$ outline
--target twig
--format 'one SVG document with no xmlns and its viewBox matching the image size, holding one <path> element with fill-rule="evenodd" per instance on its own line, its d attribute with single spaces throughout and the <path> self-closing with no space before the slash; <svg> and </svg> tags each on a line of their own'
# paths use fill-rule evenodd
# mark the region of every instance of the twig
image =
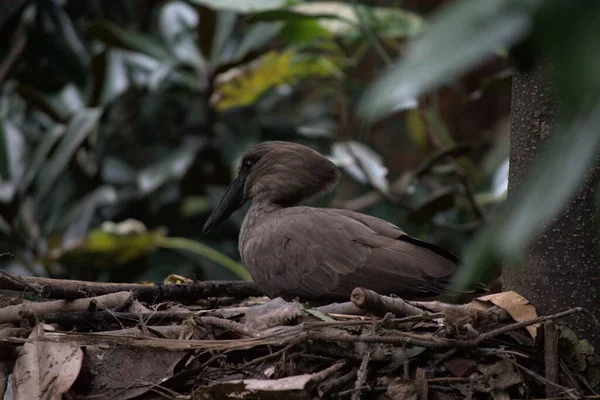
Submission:
<svg viewBox="0 0 600 400">
<path fill-rule="evenodd" d="M 323 370 L 313 374 L 313 376 L 311 379 L 311 384 L 316 385 L 324 381 L 331 376 L 335 375 L 335 374 L 343 369 L 346 365 L 346 361 L 340 361 L 335 363 L 329 367 Z"/>
<path fill-rule="evenodd" d="M 42 289 L 40 285 L 29 283 L 24 280 L 20 277 L 12 275 L 4 271 L 0 270 L 0 283 L 5 281 L 9 284 L 21 285 L 24 289 L 28 289 L 41 296 L 42 296 Z M 1 254 L 0 256 L 2 256 L 5 254 Z"/>
<path fill-rule="evenodd" d="M 321 398 L 328 394 L 338 391 L 353 380 L 355 379 L 358 370 L 354 367 L 351 371 L 337 378 L 333 378 L 327 381 L 322 383 L 318 388 L 318 393 Z"/>
<path fill-rule="evenodd" d="M 364 391 L 367 391 L 373 393 L 382 393 L 386 392 L 387 388 L 388 387 L 376 387 L 372 388 L 368 386 L 362 386 L 364 387 L 350 389 L 333 394 L 331 397 L 337 399 L 342 398 L 350 394 L 352 394 L 356 392 L 360 393 Z"/>
<path fill-rule="evenodd" d="M 387 296 L 383 296 L 371 290 L 358 287 L 353 290 L 351 296 L 351 302 L 359 308 L 377 315 L 383 315 L 390 312 L 396 315 L 406 315 L 410 316 L 423 315 L 424 311 L 410 304 L 399 298 L 394 298 Z"/>
<path fill-rule="evenodd" d="M 402 347 L 401 348 L 401 352 L 403 367 L 403 371 L 404 379 L 406 380 L 410 379 L 409 370 L 409 362 L 406 349 L 406 343 L 403 343 Z"/>
<path fill-rule="evenodd" d="M 285 353 L 298 343 L 292 342 L 279 350 L 264 356 L 255 359 L 245 363 L 242 367 L 247 367 L 259 364 L 270 359 L 275 358 Z"/>
<path fill-rule="evenodd" d="M 54 313 L 61 311 L 84 311 L 94 302 L 104 308 L 109 309 L 118 305 L 130 298 L 131 293 L 127 292 L 121 292 L 85 299 L 79 299 L 71 301 L 61 300 L 42 302 L 25 302 L 17 305 L 7 306 L 0 309 L 0 323 L 19 322 L 23 317 L 32 316 L 40 318 L 47 314 Z"/>
<path fill-rule="evenodd" d="M 179 285 L 161 285 L 149 286 L 138 284 L 116 283 L 105 283 L 23 276 L 15 276 L 5 273 L 19 281 L 0 280 L 0 289 L 15 290 L 26 290 L 31 285 L 42 288 L 42 294 L 45 298 L 69 300 L 96 296 L 125 291 L 131 291 L 139 301 L 153 302 L 175 300 L 181 303 L 191 303 L 201 298 L 226 296 L 230 297 L 243 298 L 263 295 L 254 282 L 241 281 L 205 281 Z"/>
<path fill-rule="evenodd" d="M 570 399 L 576 399 L 581 398 L 581 393 L 574 389 L 570 389 L 548 380 L 542 376 L 531 370 L 511 360 L 512 363 L 519 369 L 542 383 L 547 386 L 549 386 L 558 391 L 565 394 Z"/>
<path fill-rule="evenodd" d="M 327 305 L 316 307 L 314 309 L 323 313 L 328 314 L 337 314 L 360 315 L 365 315 L 365 311 L 357 307 L 351 302 L 346 302 L 344 303 L 334 303 Z"/>
<path fill-rule="evenodd" d="M 470 340 L 462 342 L 463 345 L 471 347 L 472 346 L 478 346 L 481 342 L 506 333 L 529 326 L 566 317 L 578 313 L 584 313 L 587 311 L 580 307 L 576 307 L 568 310 L 551 315 L 539 317 L 531 320 L 519 322 L 495 329 Z"/>
<path fill-rule="evenodd" d="M 357 373 L 357 378 L 354 387 L 357 391 L 352 394 L 352 400 L 360 400 L 360 392 L 358 389 L 362 387 L 366 381 L 366 378 L 368 370 L 368 365 L 371 355 L 372 347 L 369 343 L 361 361 L 361 363 Z M 372 328 L 372 334 L 376 334 L 376 325 L 374 324 Z"/>
<path fill-rule="evenodd" d="M 206 316 L 204 317 L 196 317 L 196 321 L 199 323 L 218 327 L 224 329 L 230 330 L 235 332 L 243 336 L 254 338 L 262 337 L 260 333 L 252 329 L 250 329 L 239 323 L 234 321 L 215 317 Z"/>
<path fill-rule="evenodd" d="M 544 323 L 544 356 L 545 378 L 552 382 L 557 383 L 558 379 L 559 366 L 558 343 L 558 337 L 555 325 L 549 321 Z M 552 397 L 557 395 L 556 391 L 550 386 L 546 384 L 546 397 Z"/>
</svg>

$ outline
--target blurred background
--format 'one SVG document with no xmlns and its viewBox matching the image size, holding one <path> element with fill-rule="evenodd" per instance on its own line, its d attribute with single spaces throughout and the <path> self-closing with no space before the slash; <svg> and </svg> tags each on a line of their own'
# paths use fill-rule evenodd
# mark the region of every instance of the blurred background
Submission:
<svg viewBox="0 0 600 400">
<path fill-rule="evenodd" d="M 3 259 L 3 269 L 14 273 L 113 281 L 162 281 L 169 273 L 203 279 L 244 279 L 248 276 L 238 263 L 237 236 L 245 211 L 238 212 L 207 237 L 200 237 L 201 227 L 234 175 L 240 155 L 252 145 L 265 140 L 295 141 L 310 146 L 331 158 L 344 171 L 342 181 L 333 193 L 312 202 L 316 205 L 348 208 L 389 220 L 418 238 L 436 243 L 462 257 L 478 231 L 494 224 L 507 194 L 511 88 L 510 47 L 525 35 L 518 25 L 502 25 L 509 4 L 514 15 L 531 18 L 536 0 L 514 12 L 515 1 L 499 1 L 497 7 L 474 16 L 498 21 L 499 32 L 486 33 L 494 24 L 475 25 L 463 40 L 485 40 L 485 57 L 452 46 L 452 29 L 458 30 L 478 11 L 447 0 L 340 2 L 269 0 L 200 0 L 178 1 L 136 0 L 117 2 L 90 0 L 4 0 L 0 5 L 0 253 L 11 252 L 15 259 Z M 450 44 L 419 53 L 422 62 L 401 82 L 405 85 L 431 80 L 408 95 L 393 97 L 402 85 L 372 86 L 391 73 L 410 54 L 416 41 L 444 28 Z M 499 262 L 493 261 L 483 274 L 490 280 L 499 275 Z M 379 98 L 394 97 L 382 106 L 371 101 L 375 89 Z M 362 118 L 373 106 L 381 110 L 375 118 Z"/>
</svg>

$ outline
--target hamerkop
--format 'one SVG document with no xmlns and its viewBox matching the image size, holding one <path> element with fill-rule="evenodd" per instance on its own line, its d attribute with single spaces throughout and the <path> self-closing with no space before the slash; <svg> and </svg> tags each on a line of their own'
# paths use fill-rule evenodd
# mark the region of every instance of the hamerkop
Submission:
<svg viewBox="0 0 600 400">
<path fill-rule="evenodd" d="M 239 237 L 239 249 L 243 263 L 260 289 L 270 297 L 317 299 L 347 299 L 355 287 L 365 287 L 383 294 L 395 294 L 405 298 L 423 298 L 441 293 L 448 279 L 456 270 L 457 258 L 447 251 L 435 245 L 413 238 L 396 226 L 384 220 L 349 210 L 301 206 L 302 202 L 333 188 L 340 178 L 340 172 L 334 164 L 319 153 L 305 146 L 289 142 L 269 141 L 254 146 L 242 156 L 237 176 L 204 226 L 203 234 L 208 233 L 249 200 L 251 205 L 242 225 Z"/>
</svg>

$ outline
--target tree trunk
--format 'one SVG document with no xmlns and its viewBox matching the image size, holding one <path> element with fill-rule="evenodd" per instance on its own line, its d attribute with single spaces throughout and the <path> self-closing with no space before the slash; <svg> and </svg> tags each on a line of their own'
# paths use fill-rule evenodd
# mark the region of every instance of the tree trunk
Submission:
<svg viewBox="0 0 600 400">
<path fill-rule="evenodd" d="M 502 279 L 503 289 L 516 291 L 528 298 L 537 309 L 539 314 L 549 314 L 575 307 L 584 307 L 600 319 L 600 276 L 598 198 L 594 194 L 599 182 L 600 162 L 597 158 L 596 167 L 589 171 L 582 187 L 560 215 L 545 225 L 545 233 L 530 246 L 528 264 L 520 266 L 504 266 Z M 556 103 L 552 86 L 542 78 L 542 66 L 537 66 L 526 72 L 514 70 L 512 91 L 510 163 L 508 200 L 509 204 L 517 190 L 521 188 L 531 167 L 547 144 L 547 139 L 554 124 Z M 600 350 L 600 333 L 598 328 L 593 326 L 588 316 L 579 314 L 566 322 L 581 336 L 588 339 Z"/>
</svg>

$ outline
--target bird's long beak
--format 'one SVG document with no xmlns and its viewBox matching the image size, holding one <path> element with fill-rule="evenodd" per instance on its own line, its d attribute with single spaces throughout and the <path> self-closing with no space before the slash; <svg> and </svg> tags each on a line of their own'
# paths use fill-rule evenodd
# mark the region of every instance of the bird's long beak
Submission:
<svg viewBox="0 0 600 400">
<path fill-rule="evenodd" d="M 215 227 L 228 218 L 231 214 L 242 206 L 245 201 L 244 193 L 245 179 L 238 174 L 236 178 L 229 186 L 223 197 L 206 222 L 201 233 L 204 235 L 208 234 Z"/>
</svg>

